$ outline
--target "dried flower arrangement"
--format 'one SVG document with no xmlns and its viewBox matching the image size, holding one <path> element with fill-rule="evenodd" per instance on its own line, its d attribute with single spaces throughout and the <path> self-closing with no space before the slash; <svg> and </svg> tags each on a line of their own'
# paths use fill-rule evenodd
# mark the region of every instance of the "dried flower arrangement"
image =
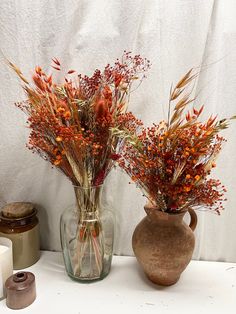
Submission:
<svg viewBox="0 0 236 314">
<path fill-rule="evenodd" d="M 200 122 L 200 117 L 204 108 L 203 106 L 198 110 L 194 108 L 186 113 L 186 107 L 196 99 L 191 99 L 191 92 L 187 92 L 187 88 L 197 75 L 191 69 L 177 84 L 176 86 L 170 93 L 168 117 L 167 121 L 163 121 L 148 128 L 141 127 L 137 124 L 136 131 L 132 133 L 128 130 L 113 129 L 114 133 L 125 139 L 125 145 L 123 149 L 121 157 L 118 161 L 120 165 L 143 192 L 146 197 L 156 206 L 161 210 L 170 213 L 179 212 L 183 212 L 190 208 L 196 209 L 203 207 L 210 209 L 219 214 L 223 207 L 222 202 L 226 200 L 224 196 L 225 188 L 219 180 L 208 178 L 212 170 L 216 165 L 215 161 L 225 139 L 218 135 L 220 131 L 228 127 L 229 120 L 235 118 L 217 120 L 217 117 L 211 117 L 205 122 Z M 171 105 L 175 105 L 172 114 L 171 113 Z"/>
<path fill-rule="evenodd" d="M 108 64 L 103 71 L 97 69 L 91 77 L 82 75 L 73 70 L 69 70 L 62 85 L 55 83 L 51 75 L 46 74 L 38 65 L 32 77 L 33 85 L 25 78 L 19 68 L 10 62 L 9 64 L 23 82 L 23 87 L 27 96 L 27 100 L 15 104 L 28 115 L 27 125 L 31 131 L 29 141 L 28 148 L 39 155 L 65 174 L 74 185 L 76 198 L 79 211 L 77 213 L 73 224 L 65 218 L 61 218 L 61 241 L 68 274 L 76 279 L 87 280 L 97 279 L 103 276 L 104 268 L 110 269 L 110 265 L 104 267 L 104 259 L 107 264 L 111 261 L 109 250 L 112 254 L 112 247 L 113 239 L 106 240 L 99 212 L 100 187 L 113 166 L 120 153 L 119 138 L 113 134 L 112 128 L 128 129 L 131 133 L 139 122 L 131 112 L 127 112 L 127 106 L 134 82 L 141 83 L 151 63 L 139 55 L 132 56 L 130 52 L 125 51 L 121 59 L 116 61 L 113 65 Z M 57 71 L 61 71 L 61 63 L 54 57 L 52 67 Z M 76 226 L 75 230 L 70 229 L 72 225 Z M 110 242 L 109 247 L 104 243 Z"/>
<path fill-rule="evenodd" d="M 101 184 L 111 169 L 113 162 L 116 158 L 117 148 L 117 141 L 109 130 L 113 127 L 118 126 L 132 127 L 132 119 L 136 120 L 130 112 L 125 115 L 133 81 L 142 81 L 144 74 L 150 66 L 150 62 L 138 55 L 132 56 L 130 52 L 124 52 L 122 59 L 116 61 L 113 66 L 108 64 L 103 71 L 96 70 L 91 77 L 79 75 L 73 70 L 68 71 L 63 84 L 55 84 L 51 75 L 46 75 L 38 65 L 32 78 L 35 86 L 31 86 L 20 70 L 12 62 L 10 65 L 24 83 L 23 87 L 27 96 L 27 100 L 15 104 L 29 116 L 27 123 L 31 131 L 28 148 L 37 153 L 44 159 L 49 161 L 66 175 L 74 185 L 88 187 Z M 61 70 L 60 62 L 54 57 L 52 67 L 57 70 Z M 74 79 L 68 79 L 70 75 L 74 75 Z"/>
</svg>

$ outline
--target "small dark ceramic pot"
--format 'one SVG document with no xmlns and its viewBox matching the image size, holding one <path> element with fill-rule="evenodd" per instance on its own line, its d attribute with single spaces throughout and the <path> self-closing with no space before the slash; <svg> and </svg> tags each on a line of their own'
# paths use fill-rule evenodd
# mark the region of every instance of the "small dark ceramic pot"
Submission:
<svg viewBox="0 0 236 314">
<path fill-rule="evenodd" d="M 8 278 L 5 284 L 6 294 L 7 295 L 6 302 L 7 306 L 12 309 L 22 309 L 28 306 L 33 303 L 36 298 L 36 292 L 35 277 L 33 273 L 29 272 L 19 272 L 15 274 Z"/>
</svg>

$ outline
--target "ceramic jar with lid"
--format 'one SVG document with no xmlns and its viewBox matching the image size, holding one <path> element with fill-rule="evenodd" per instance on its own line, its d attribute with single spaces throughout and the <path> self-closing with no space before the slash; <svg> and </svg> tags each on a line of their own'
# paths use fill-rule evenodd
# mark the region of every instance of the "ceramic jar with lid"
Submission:
<svg viewBox="0 0 236 314">
<path fill-rule="evenodd" d="M 26 268 L 32 265 L 37 262 L 40 256 L 39 225 L 37 215 L 37 211 L 32 203 L 20 202 L 16 202 L 5 205 L 1 210 L 0 215 L 0 236 L 9 238 L 13 244 L 13 269 L 21 269 Z"/>
</svg>

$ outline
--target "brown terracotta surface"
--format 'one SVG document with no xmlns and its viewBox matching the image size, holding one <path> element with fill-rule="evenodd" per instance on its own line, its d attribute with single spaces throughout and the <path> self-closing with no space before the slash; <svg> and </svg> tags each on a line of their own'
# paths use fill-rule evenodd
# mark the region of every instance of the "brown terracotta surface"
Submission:
<svg viewBox="0 0 236 314">
<path fill-rule="evenodd" d="M 191 218 L 190 227 L 183 220 L 185 213 L 168 214 L 150 206 L 145 206 L 145 211 L 147 212 L 147 216 L 138 224 L 134 232 L 132 240 L 133 249 L 138 262 L 140 263 L 149 279 L 153 282 L 157 284 L 166 286 L 171 285 L 177 282 L 181 274 L 188 264 L 190 262 L 194 248 L 195 242 L 195 238 L 193 232 L 197 223 L 197 217 L 194 211 L 190 208 L 189 211 Z"/>
<path fill-rule="evenodd" d="M 32 273 L 28 272 L 19 272 L 7 279 L 6 284 L 5 282 L 6 295 L 7 295 L 6 299 L 6 303 L 9 308 L 14 309 L 22 309 L 28 306 L 33 303 L 36 297 L 35 277 Z"/>
</svg>

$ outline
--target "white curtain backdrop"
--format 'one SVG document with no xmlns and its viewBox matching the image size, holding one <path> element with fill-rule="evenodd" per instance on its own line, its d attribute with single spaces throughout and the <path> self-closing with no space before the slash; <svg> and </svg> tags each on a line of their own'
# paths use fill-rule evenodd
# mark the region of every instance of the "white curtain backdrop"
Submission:
<svg viewBox="0 0 236 314">
<path fill-rule="evenodd" d="M 25 75 L 30 75 L 35 65 L 41 65 L 48 71 L 53 56 L 60 59 L 64 66 L 69 69 L 74 68 L 83 73 L 91 74 L 95 68 L 99 68 L 121 56 L 124 49 L 143 55 L 152 61 L 152 68 L 147 78 L 136 92 L 132 94 L 130 109 L 148 125 L 166 117 L 168 96 L 171 83 L 175 83 L 190 67 L 201 66 L 201 74 L 197 83 L 198 104 L 206 104 L 206 116 L 211 113 L 224 117 L 236 114 L 236 0 L 95 0 L 0 0 L 0 47 L 4 54 L 22 69 Z M 15 75 L 6 66 L 0 56 L 0 205 L 14 201 L 32 201 L 37 205 L 41 226 L 41 240 L 42 248 L 52 250 L 60 250 L 59 229 L 59 218 L 63 210 L 74 201 L 73 190 L 69 181 L 48 164 L 25 148 L 28 132 L 25 126 L 25 116 L 14 106 L 14 102 L 25 98 Z M 228 138 L 218 162 L 215 173 L 228 188 L 226 209 L 220 217 L 208 212 L 198 212 L 199 223 L 196 232 L 196 245 L 194 258 L 199 259 L 236 262 L 236 239 L 235 235 L 236 217 L 236 144 L 236 122 L 223 134 Z M 106 184 L 106 205 L 114 209 L 116 216 L 116 225 L 115 254 L 132 255 L 131 238 L 134 228 L 144 215 L 143 207 L 145 200 L 134 185 L 129 185 L 127 176 L 117 169 L 113 171 Z"/>
</svg>

